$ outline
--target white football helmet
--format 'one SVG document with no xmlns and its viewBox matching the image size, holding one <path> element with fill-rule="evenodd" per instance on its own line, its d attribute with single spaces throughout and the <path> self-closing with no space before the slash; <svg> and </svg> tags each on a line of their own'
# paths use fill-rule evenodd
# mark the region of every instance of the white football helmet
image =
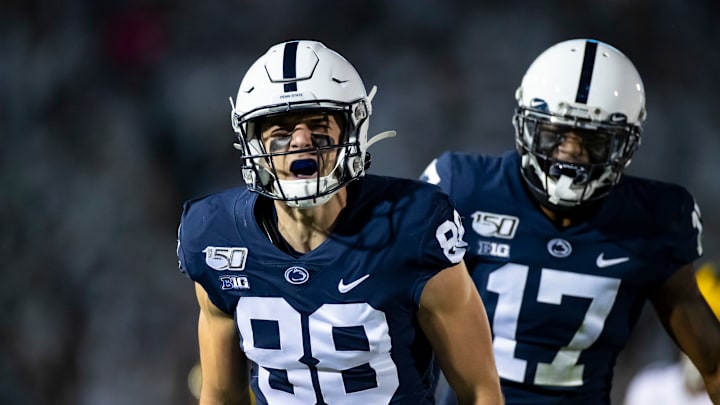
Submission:
<svg viewBox="0 0 720 405">
<path fill-rule="evenodd" d="M 522 173 L 529 187 L 538 200 L 554 209 L 572 207 L 604 197 L 618 181 L 640 143 L 641 126 L 646 117 L 644 87 L 640 76 L 633 64 L 623 53 L 606 43 L 589 39 L 575 39 L 559 43 L 549 48 L 537 57 L 526 72 L 516 93 L 518 104 L 513 120 L 516 133 L 516 146 L 522 157 Z M 580 164 L 552 159 L 553 150 L 561 143 L 565 133 L 571 131 L 579 135 L 590 157 L 590 164 Z"/>
<path fill-rule="evenodd" d="M 231 121 L 239 142 L 235 146 L 243 155 L 242 176 L 249 189 L 274 199 L 286 201 L 292 207 L 305 208 L 321 205 L 328 201 L 332 195 L 351 181 L 363 176 L 370 163 L 367 136 L 369 118 L 372 112 L 371 102 L 375 89 L 368 96 L 359 74 L 346 59 L 320 42 L 301 40 L 281 43 L 273 46 L 250 67 L 240 84 L 235 102 L 231 101 Z M 298 151 L 272 152 L 266 150 L 262 141 L 258 121 L 280 114 L 293 113 L 304 111 L 316 111 L 333 115 L 342 114 L 346 123 L 339 143 L 328 145 L 316 145 L 312 148 Z M 319 161 L 315 178 L 292 180 L 284 180 L 279 178 L 272 161 L 273 156 L 312 152 L 319 156 L 321 151 L 336 151 L 335 165 L 329 172 L 321 170 Z M 382 137 L 395 135 L 391 133 L 381 133 Z"/>
</svg>

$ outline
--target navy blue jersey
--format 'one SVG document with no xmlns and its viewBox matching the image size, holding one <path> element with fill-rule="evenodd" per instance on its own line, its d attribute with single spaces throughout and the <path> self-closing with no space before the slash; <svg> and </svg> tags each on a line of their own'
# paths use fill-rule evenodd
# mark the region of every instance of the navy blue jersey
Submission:
<svg viewBox="0 0 720 405">
<path fill-rule="evenodd" d="M 181 269 L 206 290 L 212 302 L 225 313 L 234 314 L 240 335 L 242 349 L 252 363 L 250 383 L 259 404 L 334 404 L 341 403 L 388 404 L 423 404 L 431 402 L 431 349 L 415 318 L 421 293 L 428 279 L 443 269 L 459 263 L 465 253 L 460 218 L 445 195 L 436 187 L 419 181 L 395 179 L 370 175 L 348 185 L 348 205 L 342 212 L 332 233 L 321 246 L 297 258 L 285 253 L 272 244 L 256 222 L 254 208 L 259 196 L 242 187 L 185 203 L 179 232 L 178 253 Z"/>
<path fill-rule="evenodd" d="M 620 351 L 625 345 L 650 292 L 682 266 L 696 259 L 701 253 L 699 212 L 690 194 L 680 186 L 628 176 L 623 177 L 591 218 L 566 229 L 557 228 L 540 210 L 524 187 L 520 169 L 520 156 L 512 151 L 500 157 L 491 157 L 447 152 L 425 171 L 423 179 L 437 184 L 448 194 L 462 216 L 468 244 L 465 260 L 484 301 L 492 327 L 494 351 L 503 391 L 508 404 L 609 404 L 613 367 Z"/>
</svg>

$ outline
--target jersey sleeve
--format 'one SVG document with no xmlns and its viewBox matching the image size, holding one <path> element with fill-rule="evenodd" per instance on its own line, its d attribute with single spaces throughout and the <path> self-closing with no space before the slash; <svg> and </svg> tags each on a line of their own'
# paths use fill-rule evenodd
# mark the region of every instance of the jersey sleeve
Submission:
<svg viewBox="0 0 720 405">
<path fill-rule="evenodd" d="M 434 186 L 429 186 L 425 189 L 427 194 L 419 200 L 426 201 L 424 214 L 419 219 L 419 226 L 425 229 L 418 245 L 419 249 L 418 254 L 422 265 L 433 268 L 442 269 L 456 265 L 463 259 L 467 245 L 463 238 L 465 233 L 460 216 L 447 195 Z"/>
<path fill-rule="evenodd" d="M 216 197 L 189 201 L 184 204 L 178 231 L 177 252 L 178 263 L 180 271 L 193 281 L 201 285 L 207 293 L 210 300 L 214 305 L 227 314 L 232 314 L 234 306 L 232 301 L 222 293 L 216 272 L 206 264 L 205 247 L 216 245 L 223 233 L 218 231 L 221 225 L 230 221 L 221 204 Z"/>
<path fill-rule="evenodd" d="M 696 260 L 702 255 L 702 222 L 699 209 L 692 196 L 685 188 L 674 184 L 656 181 L 645 181 L 638 186 L 634 192 L 626 197 L 626 205 L 633 207 L 629 212 L 630 217 L 626 216 L 631 226 L 635 226 L 638 230 L 625 229 L 625 232 L 642 232 L 637 236 L 644 240 L 645 251 L 640 253 L 653 268 L 654 277 L 657 282 L 664 282 L 683 266 Z M 639 222 L 635 222 L 635 218 L 639 218 Z"/>
<path fill-rule="evenodd" d="M 690 193 L 682 187 L 678 195 L 679 201 L 676 211 L 676 215 L 670 216 L 671 220 L 669 227 L 669 247 L 671 264 L 678 268 L 683 265 L 691 262 L 702 256 L 703 252 L 702 241 L 702 234 L 703 228 L 701 215 L 699 207 Z"/>
<path fill-rule="evenodd" d="M 508 159 L 501 159 L 478 154 L 450 151 L 446 151 L 430 163 L 420 177 L 420 180 L 437 185 L 443 192 L 449 196 L 451 201 L 464 216 L 470 207 L 475 205 L 474 201 L 479 198 L 485 198 L 489 189 L 491 194 L 496 187 L 505 188 L 510 180 L 505 177 L 502 165 L 509 163 Z"/>
<path fill-rule="evenodd" d="M 189 201 L 184 204 L 178 229 L 177 243 L 177 247 L 176 251 L 178 260 L 178 264 L 180 271 L 193 281 L 197 281 L 201 278 L 202 270 L 193 265 L 192 256 L 192 251 L 195 247 L 202 231 L 202 225 L 197 221 L 202 219 L 202 216 L 194 215 L 193 205 L 193 201 Z"/>
<path fill-rule="evenodd" d="M 449 195 L 451 194 L 452 176 L 453 171 L 452 168 L 453 165 L 452 152 L 444 152 L 437 158 L 431 161 L 420 176 L 420 180 L 437 185 L 445 193 Z"/>
<path fill-rule="evenodd" d="M 459 215 L 450 201 L 449 197 L 436 186 L 425 182 L 404 179 L 392 182 L 389 188 L 393 204 L 389 211 L 393 219 L 389 233 L 396 235 L 392 238 L 393 254 L 403 258 L 400 271 L 404 277 L 412 278 L 416 281 L 410 291 L 412 300 L 417 304 L 427 281 L 439 272 L 460 263 L 463 259 L 467 245 L 463 239 L 464 229 Z"/>
<path fill-rule="evenodd" d="M 187 270 L 186 260 L 185 253 L 183 247 L 182 243 L 181 245 L 182 221 L 182 219 L 178 227 L 177 234 L 177 241 L 176 252 L 178 263 L 178 267 L 181 272 L 182 273 L 189 278 L 191 278 Z"/>
</svg>

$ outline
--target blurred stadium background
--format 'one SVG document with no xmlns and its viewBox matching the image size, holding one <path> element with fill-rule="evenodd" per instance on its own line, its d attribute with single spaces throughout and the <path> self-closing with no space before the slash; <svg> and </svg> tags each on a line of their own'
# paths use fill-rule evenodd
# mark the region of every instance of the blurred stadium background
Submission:
<svg viewBox="0 0 720 405">
<path fill-rule="evenodd" d="M 378 84 L 370 134 L 394 128 L 399 136 L 373 146 L 373 173 L 416 178 L 430 159 L 447 148 L 494 153 L 513 147 L 513 95 L 527 66 L 543 49 L 560 40 L 590 36 L 615 45 L 633 60 L 643 76 L 648 96 L 648 114 L 642 145 L 628 173 L 684 184 L 695 196 L 704 214 L 706 262 L 720 260 L 720 86 L 717 79 L 720 68 L 720 3 L 714 0 L 492 1 L 367 0 L 362 2 L 298 1 L 169 1 L 6 0 L 0 3 L 0 253 L 5 261 L 0 288 L 0 402 L 6 404 L 194 404 L 187 377 L 196 360 L 196 309 L 192 284 L 176 270 L 175 233 L 183 200 L 240 184 L 239 162 L 229 121 L 229 101 L 247 67 L 273 43 L 298 38 L 318 39 L 344 54 L 359 70 L 367 87 Z M 630 377 L 639 367 L 652 361 L 673 359 L 677 352 L 648 310 L 618 366 L 613 397 L 618 402 Z"/>
</svg>

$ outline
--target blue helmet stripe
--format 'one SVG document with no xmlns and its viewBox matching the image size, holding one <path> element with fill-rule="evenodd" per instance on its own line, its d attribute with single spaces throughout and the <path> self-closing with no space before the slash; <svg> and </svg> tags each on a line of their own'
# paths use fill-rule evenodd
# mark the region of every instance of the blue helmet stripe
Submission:
<svg viewBox="0 0 720 405">
<path fill-rule="evenodd" d="M 584 56 L 576 98 L 575 102 L 582 103 L 587 103 L 590 90 L 592 77 L 598 45 L 596 41 L 587 41 L 586 43 Z"/>
<path fill-rule="evenodd" d="M 292 79 L 296 77 L 296 65 L 298 42 L 290 42 L 285 44 L 284 50 L 283 61 L 283 79 Z M 292 92 L 297 91 L 297 82 L 292 82 L 290 83 L 284 83 L 284 92 Z"/>
</svg>

